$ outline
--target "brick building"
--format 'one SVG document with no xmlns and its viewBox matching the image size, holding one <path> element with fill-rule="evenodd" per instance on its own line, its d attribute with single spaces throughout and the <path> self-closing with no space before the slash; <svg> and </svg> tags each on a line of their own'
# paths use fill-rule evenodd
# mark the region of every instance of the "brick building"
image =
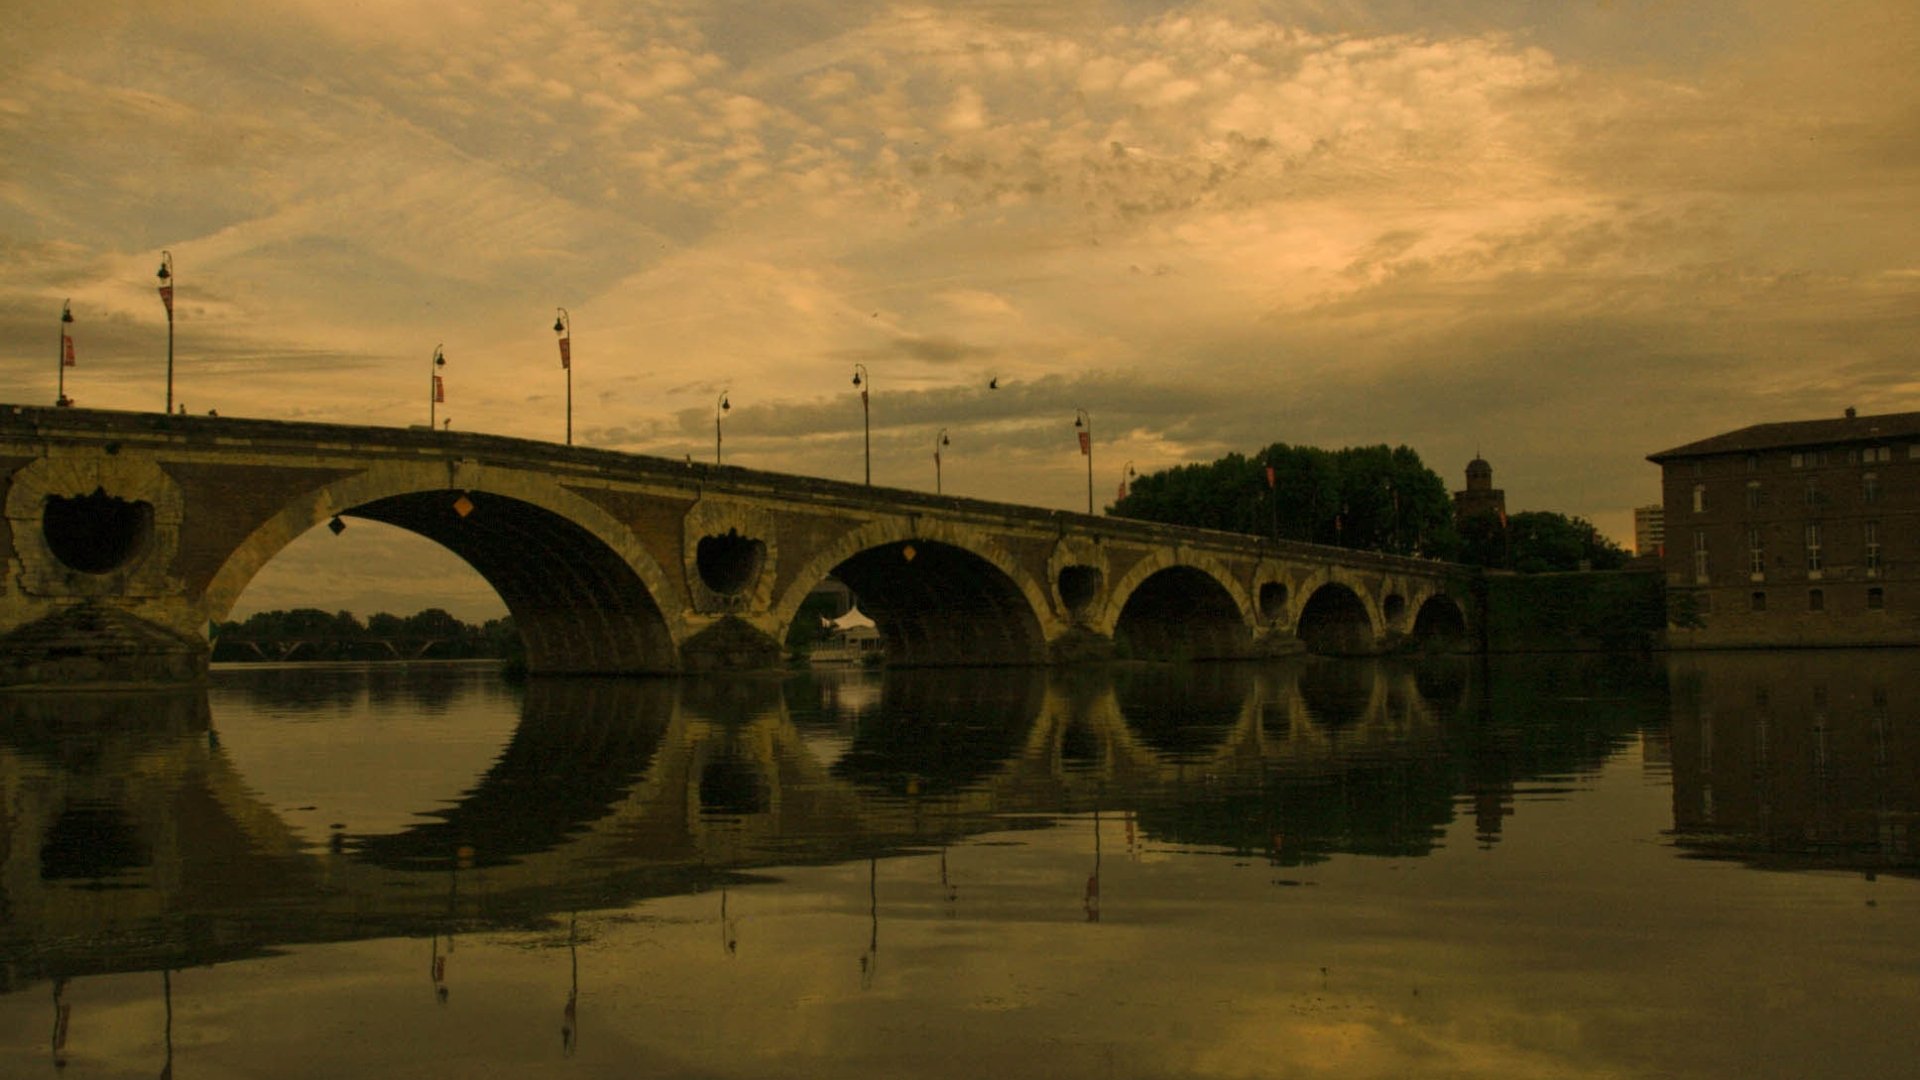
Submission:
<svg viewBox="0 0 1920 1080">
<path fill-rule="evenodd" d="M 1681 608 L 1692 606 L 1702 626 L 1669 628 L 1674 646 L 1851 645 L 1920 644 L 1920 412 L 1859 416 L 1851 409 L 1841 418 L 1754 425 L 1648 456 L 1661 467 L 1666 544 L 1663 567 L 1670 595 Z"/>
</svg>

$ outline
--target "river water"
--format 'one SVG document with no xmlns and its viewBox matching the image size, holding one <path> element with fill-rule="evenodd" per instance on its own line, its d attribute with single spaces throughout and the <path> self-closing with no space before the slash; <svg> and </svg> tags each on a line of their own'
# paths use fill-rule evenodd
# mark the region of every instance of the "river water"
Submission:
<svg viewBox="0 0 1920 1080">
<path fill-rule="evenodd" d="M 505 683 L 484 664 L 217 669 L 207 689 L 175 694 L 13 697 L 0 710 L 0 1075 L 232 1077 L 1869 1077 L 1914 1076 L 1920 1045 L 1919 657 L 1909 651 L 1372 661 L 1067 671 L 835 672 L 710 680 Z"/>
</svg>

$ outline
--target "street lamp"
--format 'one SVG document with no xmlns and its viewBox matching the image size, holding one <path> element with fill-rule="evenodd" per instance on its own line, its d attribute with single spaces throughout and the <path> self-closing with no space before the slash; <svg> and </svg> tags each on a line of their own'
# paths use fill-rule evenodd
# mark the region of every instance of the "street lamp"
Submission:
<svg viewBox="0 0 1920 1080">
<path fill-rule="evenodd" d="M 1079 443 L 1082 454 L 1087 458 L 1087 487 L 1088 515 L 1094 514 L 1092 446 L 1090 415 L 1086 409 L 1076 409 L 1076 418 L 1074 426 L 1079 430 Z"/>
<path fill-rule="evenodd" d="M 730 410 L 730 405 L 727 392 L 723 391 L 717 400 L 715 416 L 716 446 L 716 465 L 722 464 L 722 435 L 721 422 L 722 416 Z"/>
<path fill-rule="evenodd" d="M 64 392 L 64 372 L 66 367 L 75 365 L 73 341 L 67 328 L 75 321 L 70 309 L 70 300 L 63 301 L 63 308 L 60 320 L 60 341 L 58 363 L 57 394 L 56 405 L 60 407 L 70 407 L 71 403 Z"/>
<path fill-rule="evenodd" d="M 869 395 L 871 379 L 863 363 L 855 363 L 852 384 L 860 388 L 863 411 L 863 444 L 865 464 L 865 483 L 871 486 L 871 459 Z"/>
<path fill-rule="evenodd" d="M 942 489 L 941 476 L 942 457 L 941 452 L 941 447 L 950 445 L 946 428 L 941 428 L 937 437 L 934 449 L 934 459 L 936 467 L 936 495 L 940 494 Z"/>
<path fill-rule="evenodd" d="M 1128 460 L 1123 471 L 1122 479 L 1118 487 L 1118 499 L 1123 500 L 1128 496 L 1129 480 L 1136 475 L 1132 461 Z"/>
<path fill-rule="evenodd" d="M 168 329 L 166 386 L 166 412 L 171 414 L 174 408 L 173 395 L 174 351 L 174 284 L 173 261 L 169 251 L 163 250 L 161 263 L 157 272 L 159 282 L 158 291 L 166 310 Z"/>
<path fill-rule="evenodd" d="M 447 364 L 440 345 L 435 346 L 430 366 L 430 401 L 429 430 L 436 429 L 437 404 L 445 401 L 443 380 L 440 370 Z"/>
<path fill-rule="evenodd" d="M 566 445 L 572 446 L 572 403 L 570 352 L 570 317 L 565 308 L 557 308 L 558 314 L 553 329 L 557 335 L 562 368 L 566 371 Z"/>
</svg>

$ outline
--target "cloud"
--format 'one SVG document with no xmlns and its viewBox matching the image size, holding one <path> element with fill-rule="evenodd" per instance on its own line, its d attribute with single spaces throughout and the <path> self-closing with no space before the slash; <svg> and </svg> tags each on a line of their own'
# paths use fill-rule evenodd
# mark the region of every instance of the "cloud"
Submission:
<svg viewBox="0 0 1920 1080">
<path fill-rule="evenodd" d="M 1904 5 L 1755 3 L 1711 18 L 1686 5 L 1573 5 L 1515 18 L 1501 5 L 1376 0 L 1253 8 L 1230 4 L 835 4 L 774 20 L 750 5 L 433 3 L 369 10 L 294 0 L 167 12 L 86 6 L 61 24 L 25 11 L 0 51 L 17 75 L 0 92 L 0 151 L 32 166 L 0 178 L 0 363 L 23 393 L 51 399 L 47 325 L 71 296 L 81 332 L 83 401 L 144 409 L 162 320 L 151 277 L 162 247 L 179 261 L 181 392 L 231 414 L 415 422 L 421 365 L 443 343 L 458 427 L 551 439 L 561 428 L 551 309 L 574 316 L 575 429 L 589 441 L 681 457 L 707 447 L 714 395 L 730 387 L 729 460 L 844 477 L 861 471 L 848 367 L 865 362 L 875 382 L 876 478 L 916 483 L 932 432 L 951 430 L 957 486 L 1017 501 L 1076 506 L 1074 455 L 1059 460 L 1058 418 L 1088 407 L 1114 454 L 1169 464 L 1283 439 L 1410 443 L 1445 473 L 1482 448 L 1523 503 L 1601 519 L 1655 497 L 1645 452 L 1762 418 L 1920 407 L 1908 361 L 1920 295 L 1911 207 L 1920 184 L 1913 16 Z"/>
</svg>

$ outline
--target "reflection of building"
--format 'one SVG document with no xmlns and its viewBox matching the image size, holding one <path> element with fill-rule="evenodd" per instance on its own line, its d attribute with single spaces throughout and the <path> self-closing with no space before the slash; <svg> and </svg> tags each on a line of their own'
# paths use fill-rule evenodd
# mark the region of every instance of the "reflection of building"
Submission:
<svg viewBox="0 0 1920 1080">
<path fill-rule="evenodd" d="M 1492 487 L 1492 469 L 1490 464 L 1477 455 L 1466 467 L 1466 490 L 1453 493 L 1456 523 L 1481 514 L 1491 514 L 1499 516 L 1504 524 L 1505 516 L 1504 490 Z"/>
<path fill-rule="evenodd" d="M 1920 873 L 1920 845 L 1916 845 L 1915 824 L 1920 818 L 1920 713 L 1920 671 L 1909 652 L 1863 651 L 1695 654 L 1672 660 L 1671 760 L 1674 822 L 1679 847 L 1783 868 L 1844 867 L 1913 875 Z"/>
<path fill-rule="evenodd" d="M 1668 587 L 1676 602 L 1676 622 L 1698 621 L 1671 629 L 1669 640 L 1678 645 L 1920 644 L 1920 558 L 1912 557 L 1920 528 L 1920 412 L 1858 417 L 1851 408 L 1840 418 L 1754 425 L 1649 456 L 1662 467 L 1664 516 L 1672 535 L 1664 562 Z"/>
<path fill-rule="evenodd" d="M 1634 511 L 1635 556 L 1660 556 L 1664 554 L 1665 538 L 1665 517 L 1663 505 L 1637 507 Z"/>
</svg>

